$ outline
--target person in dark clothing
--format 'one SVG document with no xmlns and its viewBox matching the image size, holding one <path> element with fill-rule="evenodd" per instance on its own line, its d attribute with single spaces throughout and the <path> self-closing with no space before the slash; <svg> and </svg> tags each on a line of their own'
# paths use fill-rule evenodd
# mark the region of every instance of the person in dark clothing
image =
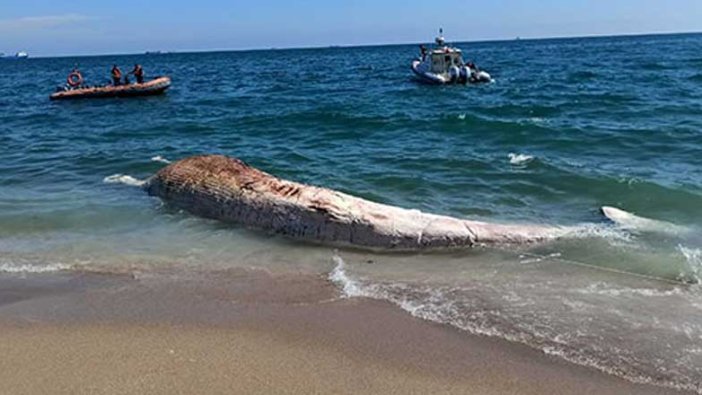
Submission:
<svg viewBox="0 0 702 395">
<path fill-rule="evenodd" d="M 424 45 L 420 45 L 420 48 L 421 60 L 424 61 L 426 60 L 427 53 L 427 49 Z"/>
<path fill-rule="evenodd" d="M 118 65 L 113 65 L 111 72 L 112 79 L 113 83 L 114 86 L 118 86 L 121 85 L 121 80 L 122 74 L 121 70 L 116 66 Z"/>
<path fill-rule="evenodd" d="M 129 73 L 134 75 L 138 83 L 140 84 L 144 82 L 144 72 L 142 66 L 138 64 L 135 64 L 134 69 Z"/>
</svg>

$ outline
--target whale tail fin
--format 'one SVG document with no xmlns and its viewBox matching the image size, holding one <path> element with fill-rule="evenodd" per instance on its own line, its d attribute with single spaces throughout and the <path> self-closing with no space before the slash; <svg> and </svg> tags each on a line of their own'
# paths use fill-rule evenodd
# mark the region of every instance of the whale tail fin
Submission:
<svg viewBox="0 0 702 395">
<path fill-rule="evenodd" d="M 667 222 L 641 217 L 634 214 L 615 207 L 608 206 L 604 206 L 600 208 L 603 215 L 617 225 L 625 229 L 644 232 L 667 233 L 678 234 L 683 233 L 687 230 L 684 227 Z"/>
</svg>

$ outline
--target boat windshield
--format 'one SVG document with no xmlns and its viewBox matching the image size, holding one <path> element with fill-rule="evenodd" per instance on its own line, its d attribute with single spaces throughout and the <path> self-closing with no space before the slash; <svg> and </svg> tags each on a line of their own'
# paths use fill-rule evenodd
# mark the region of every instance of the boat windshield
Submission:
<svg viewBox="0 0 702 395">
<path fill-rule="evenodd" d="M 453 66 L 457 66 L 459 67 L 465 65 L 460 52 L 439 52 L 432 55 L 432 72 L 442 72 L 447 71 L 449 67 Z"/>
</svg>

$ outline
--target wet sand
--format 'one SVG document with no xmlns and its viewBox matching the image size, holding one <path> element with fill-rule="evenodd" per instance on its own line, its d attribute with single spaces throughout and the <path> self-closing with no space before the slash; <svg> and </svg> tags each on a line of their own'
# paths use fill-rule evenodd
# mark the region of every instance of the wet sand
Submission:
<svg viewBox="0 0 702 395">
<path fill-rule="evenodd" d="M 521 345 L 497 339 L 470 335 L 452 328 L 416 319 L 387 303 L 363 299 L 342 299 L 324 277 L 297 273 L 271 274 L 260 271 L 231 271 L 199 273 L 99 274 L 86 273 L 53 275 L 7 276 L 0 278 L 0 394 L 242 393 L 291 394 L 332 393 L 347 394 L 651 394 L 676 393 L 659 387 L 635 384 L 555 358 Z"/>
</svg>

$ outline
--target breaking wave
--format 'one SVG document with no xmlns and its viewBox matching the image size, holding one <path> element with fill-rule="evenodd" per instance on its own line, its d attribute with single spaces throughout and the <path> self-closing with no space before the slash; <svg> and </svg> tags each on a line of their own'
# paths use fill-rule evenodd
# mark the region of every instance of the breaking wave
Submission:
<svg viewBox="0 0 702 395">
<path fill-rule="evenodd" d="M 477 281 L 458 286 L 392 281 L 377 281 L 349 275 L 345 261 L 335 253 L 333 260 L 335 265 L 328 277 L 339 289 L 344 298 L 362 297 L 387 301 L 396 305 L 414 317 L 455 327 L 473 334 L 496 337 L 528 345 L 550 355 L 554 355 L 576 364 L 588 366 L 631 381 L 702 393 L 702 383 L 698 379 L 699 369 L 694 366 L 696 359 L 685 362 L 689 358 L 697 358 L 686 351 L 688 346 L 680 347 L 665 357 L 678 361 L 678 365 L 669 370 L 671 360 L 649 361 L 646 357 L 648 349 L 638 350 L 632 343 L 612 345 L 607 333 L 612 330 L 611 325 L 621 325 L 622 332 L 638 325 L 649 325 L 649 317 L 639 317 L 632 322 L 629 315 L 620 315 L 620 307 L 599 306 L 595 301 L 605 298 L 609 301 L 631 300 L 641 304 L 640 298 L 648 298 L 657 302 L 680 299 L 689 296 L 683 286 L 661 290 L 642 288 L 618 288 L 614 284 L 595 283 L 587 287 L 567 291 L 567 297 L 557 298 L 555 311 L 539 306 L 538 299 L 556 297 L 547 294 L 525 295 L 523 290 L 504 289 Z M 691 338 L 698 335 L 699 327 L 692 326 L 689 328 L 675 329 L 671 332 L 683 331 L 687 339 L 682 340 L 684 346 L 695 342 Z M 582 314 L 592 314 L 609 321 L 600 327 L 590 324 L 578 325 L 577 321 L 588 322 Z M 671 331 L 665 323 L 654 323 L 655 328 L 663 327 Z M 626 339 L 636 345 L 638 340 Z M 663 336 L 675 336 L 668 333 Z"/>
<path fill-rule="evenodd" d="M 104 183 L 115 184 L 123 184 L 131 186 L 135 186 L 140 187 L 144 185 L 146 181 L 144 180 L 140 180 L 128 175 L 119 174 L 116 174 L 105 177 L 103 180 Z"/>
<path fill-rule="evenodd" d="M 522 167 L 527 165 L 533 161 L 534 160 L 534 156 L 524 154 L 520 154 L 510 153 L 508 155 L 510 165 L 518 167 Z"/>
<path fill-rule="evenodd" d="M 696 248 L 688 248 L 682 245 L 678 245 L 678 251 L 685 257 L 687 265 L 692 275 L 697 282 L 698 283 L 702 283 L 702 249 Z"/>
<path fill-rule="evenodd" d="M 342 292 L 342 296 L 346 297 L 369 296 L 364 294 L 364 292 L 359 283 L 358 284 L 347 275 L 345 271 L 345 263 L 341 257 L 336 254 L 332 257 L 335 266 L 328 276 L 329 280 L 341 288 Z"/>
<path fill-rule="evenodd" d="M 3 262 L 0 265 L 0 272 L 5 273 L 17 274 L 40 273 L 47 273 L 65 271 L 73 269 L 73 266 L 60 263 L 41 265 L 19 263 Z"/>
<path fill-rule="evenodd" d="M 159 155 L 152 157 L 150 160 L 154 162 L 165 163 L 163 164 L 168 164 L 172 163 L 171 161 Z"/>
</svg>

